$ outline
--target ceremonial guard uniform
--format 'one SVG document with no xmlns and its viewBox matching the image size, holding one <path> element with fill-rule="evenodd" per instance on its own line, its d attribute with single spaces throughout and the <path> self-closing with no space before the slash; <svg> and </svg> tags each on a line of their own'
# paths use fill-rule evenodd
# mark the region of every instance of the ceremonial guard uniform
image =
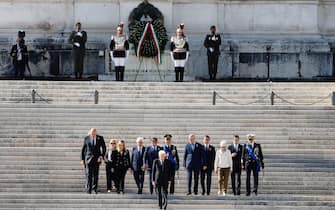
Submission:
<svg viewBox="0 0 335 210">
<path fill-rule="evenodd" d="M 246 186 L 246 196 L 250 196 L 251 191 L 250 184 L 250 180 L 251 172 L 253 172 L 254 182 L 254 186 L 253 191 L 257 196 L 258 184 L 258 176 L 261 166 L 263 170 L 264 168 L 263 156 L 262 152 L 261 145 L 254 142 L 254 137 L 256 136 L 252 134 L 248 134 L 247 136 L 249 140 L 244 146 L 243 151 L 243 166 L 246 171 L 247 175 Z"/>
<path fill-rule="evenodd" d="M 220 54 L 220 52 L 221 38 L 219 34 L 216 34 L 216 28 L 215 26 L 211 26 L 210 31 L 211 29 L 211 34 L 208 34 L 205 39 L 204 44 L 204 45 L 207 49 L 208 63 L 208 68 L 209 72 L 210 80 L 214 80 L 216 79 L 217 71 L 218 61 Z"/>
<path fill-rule="evenodd" d="M 27 47 L 25 44 L 25 39 L 24 41 L 25 33 L 24 31 L 19 31 L 18 34 L 17 44 L 13 45 L 11 49 L 10 55 L 12 58 L 15 71 L 15 78 L 23 79 L 24 77 L 26 65 L 28 68 L 29 71 L 28 58 L 28 52 Z"/>
<path fill-rule="evenodd" d="M 123 29 L 123 23 L 120 23 L 117 28 L 117 33 L 113 36 L 111 37 L 110 50 L 111 50 L 110 54 L 115 66 L 116 77 L 116 81 L 122 81 L 124 80 L 125 62 L 128 57 L 129 53 L 129 43 L 126 35 L 124 34 Z"/>
<path fill-rule="evenodd" d="M 81 23 L 78 22 L 76 25 L 76 31 L 73 31 L 71 34 L 69 39 L 71 44 L 73 45 L 73 55 L 74 67 L 74 71 L 76 79 L 81 79 L 83 74 L 84 64 L 85 50 L 85 46 L 87 39 L 87 34 L 86 32 L 81 30 Z"/>
<path fill-rule="evenodd" d="M 183 32 L 184 25 L 182 24 L 177 28 L 176 35 L 177 36 L 173 36 L 172 35 L 170 48 L 171 52 L 171 58 L 174 63 L 175 70 L 176 76 L 176 80 L 178 83 L 178 81 L 182 82 L 183 81 L 185 65 L 189 57 L 189 47 L 188 42 Z"/>
</svg>

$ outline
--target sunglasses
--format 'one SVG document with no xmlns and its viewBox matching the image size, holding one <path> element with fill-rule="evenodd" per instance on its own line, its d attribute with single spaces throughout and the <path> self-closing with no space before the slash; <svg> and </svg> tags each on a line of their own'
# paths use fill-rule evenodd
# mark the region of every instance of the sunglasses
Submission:
<svg viewBox="0 0 335 210">
<path fill-rule="evenodd" d="M 109 144 L 115 145 L 117 143 L 111 143 Z"/>
</svg>

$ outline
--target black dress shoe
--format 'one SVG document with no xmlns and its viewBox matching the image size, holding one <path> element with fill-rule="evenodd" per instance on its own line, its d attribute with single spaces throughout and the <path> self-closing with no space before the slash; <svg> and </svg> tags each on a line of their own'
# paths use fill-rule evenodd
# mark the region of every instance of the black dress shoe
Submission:
<svg viewBox="0 0 335 210">
<path fill-rule="evenodd" d="M 189 195 L 188 196 L 193 194 L 190 192 L 189 192 L 185 195 Z"/>
<path fill-rule="evenodd" d="M 98 191 L 95 191 L 95 194 L 98 194 Z"/>
<path fill-rule="evenodd" d="M 246 196 L 250 196 L 250 193 L 246 193 Z"/>
<path fill-rule="evenodd" d="M 197 195 L 198 193 L 199 192 L 194 192 L 194 195 Z"/>
<path fill-rule="evenodd" d="M 202 192 L 202 195 L 205 195 L 205 192 Z"/>
<path fill-rule="evenodd" d="M 91 194 L 91 191 L 86 191 L 87 194 Z"/>
</svg>

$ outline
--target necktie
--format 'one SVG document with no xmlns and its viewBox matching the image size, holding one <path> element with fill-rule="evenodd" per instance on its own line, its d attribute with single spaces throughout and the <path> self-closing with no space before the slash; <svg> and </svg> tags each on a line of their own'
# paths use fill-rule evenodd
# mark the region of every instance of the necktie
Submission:
<svg viewBox="0 0 335 210">
<path fill-rule="evenodd" d="M 235 151 L 238 151 L 238 145 L 236 143 L 235 147 Z"/>
<path fill-rule="evenodd" d="M 141 147 L 138 147 L 138 152 L 140 156 L 141 154 Z"/>
<path fill-rule="evenodd" d="M 96 145 L 95 138 L 93 136 L 92 143 L 94 147 Z"/>
</svg>

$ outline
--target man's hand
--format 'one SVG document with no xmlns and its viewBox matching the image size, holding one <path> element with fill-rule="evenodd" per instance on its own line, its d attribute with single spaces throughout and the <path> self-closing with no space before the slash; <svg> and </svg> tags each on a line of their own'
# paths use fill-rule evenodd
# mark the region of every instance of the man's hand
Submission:
<svg viewBox="0 0 335 210">
<path fill-rule="evenodd" d="M 215 174 L 218 174 L 218 170 L 215 170 Z"/>
<path fill-rule="evenodd" d="M 80 165 L 84 168 L 85 167 L 85 163 L 82 159 L 82 161 L 80 161 Z"/>
<path fill-rule="evenodd" d="M 207 166 L 203 166 L 203 170 L 206 170 L 207 168 Z"/>
<path fill-rule="evenodd" d="M 155 181 L 152 181 L 153 188 L 154 187 L 156 187 L 156 185 Z"/>
<path fill-rule="evenodd" d="M 233 154 L 230 156 L 235 157 L 237 156 L 237 153 L 231 153 Z"/>
</svg>

